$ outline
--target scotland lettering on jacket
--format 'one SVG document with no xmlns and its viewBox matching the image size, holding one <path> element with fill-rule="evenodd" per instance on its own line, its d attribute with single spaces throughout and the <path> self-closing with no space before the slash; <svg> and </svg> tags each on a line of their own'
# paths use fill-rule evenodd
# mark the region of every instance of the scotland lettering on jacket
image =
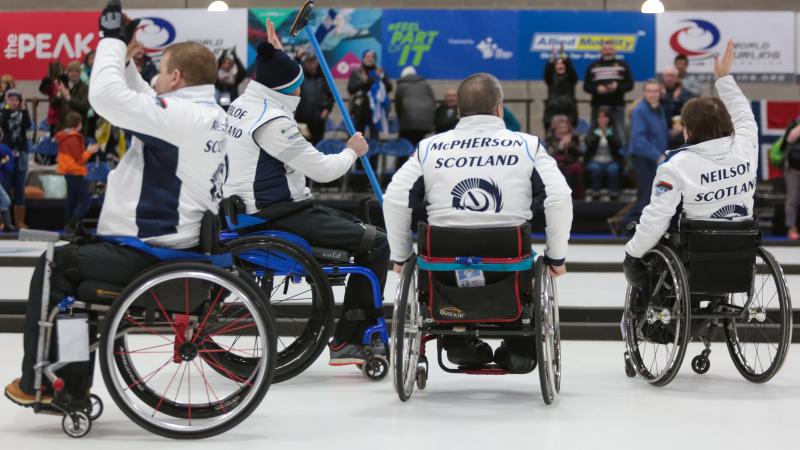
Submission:
<svg viewBox="0 0 800 450">
<path fill-rule="evenodd" d="M 722 200 L 728 197 L 749 193 L 756 188 L 757 181 L 757 177 L 753 176 L 749 179 L 742 180 L 743 177 L 751 173 L 751 162 L 745 162 L 734 166 L 705 172 L 700 175 L 700 185 L 712 185 L 715 189 L 709 191 L 699 192 L 695 195 L 695 202 L 709 202 Z M 736 183 L 716 188 L 715 184 L 726 181 L 727 180 Z"/>
</svg>

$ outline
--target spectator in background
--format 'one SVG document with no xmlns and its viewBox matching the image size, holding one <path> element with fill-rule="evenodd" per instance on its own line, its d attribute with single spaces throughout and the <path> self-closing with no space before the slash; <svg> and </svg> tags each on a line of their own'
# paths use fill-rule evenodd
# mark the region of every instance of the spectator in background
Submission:
<svg viewBox="0 0 800 450">
<path fill-rule="evenodd" d="M 631 117 L 631 140 L 630 149 L 637 188 L 637 199 L 635 204 L 621 221 L 621 225 L 626 229 L 630 223 L 638 220 L 644 207 L 649 204 L 653 184 L 658 164 L 665 159 L 665 152 L 668 146 L 669 136 L 664 108 L 660 103 L 661 89 L 657 80 L 647 80 L 644 85 L 644 96 L 634 108 Z"/>
<path fill-rule="evenodd" d="M 297 122 L 306 124 L 309 130 L 310 136 L 309 142 L 315 145 L 324 138 L 325 125 L 331 113 L 334 101 L 332 94 L 321 70 L 316 56 L 312 53 L 307 56 L 303 65 L 304 77 L 300 92 L 300 101 L 294 116 Z"/>
<path fill-rule="evenodd" d="M 347 89 L 351 97 L 351 114 L 354 118 L 356 130 L 366 134 L 366 130 L 369 130 L 369 138 L 378 139 L 380 131 L 388 131 L 387 119 L 390 108 L 389 94 L 392 90 L 392 85 L 382 68 L 377 66 L 377 57 L 375 51 L 368 50 L 363 53 L 361 67 L 353 71 L 349 79 Z"/>
<path fill-rule="evenodd" d="M 614 134 L 613 119 L 608 108 L 600 108 L 598 112 L 597 127 L 588 133 L 585 139 L 586 152 L 585 157 L 585 166 L 590 175 L 591 187 L 587 192 L 586 197 L 587 201 L 591 201 L 600 193 L 604 175 L 608 180 L 608 190 L 611 198 L 604 196 L 603 201 L 609 200 L 615 201 L 619 198 L 620 186 L 620 172 L 623 165 L 623 161 L 620 151 L 620 145 L 618 137 Z"/>
<path fill-rule="evenodd" d="M 40 93 L 48 97 L 49 104 L 47 118 L 47 124 L 49 125 L 51 134 L 54 134 L 60 124 L 62 103 L 54 101 L 60 91 L 58 81 L 62 83 L 68 83 L 67 77 L 63 74 L 64 70 L 61 61 L 51 61 L 48 65 L 48 73 L 41 81 L 38 89 Z"/>
<path fill-rule="evenodd" d="M 76 61 L 72 61 L 67 65 L 66 77 L 60 77 L 55 80 L 58 91 L 55 97 L 51 100 L 59 109 L 60 116 L 58 129 L 64 129 L 66 117 L 69 112 L 76 112 L 82 117 L 83 123 L 82 130 L 86 131 L 86 124 L 88 112 L 90 107 L 88 97 L 88 85 L 80 80 L 82 70 L 80 62 Z"/>
<path fill-rule="evenodd" d="M 786 189 L 785 212 L 785 222 L 788 230 L 787 235 L 788 239 L 794 241 L 800 239 L 797 224 L 798 206 L 800 206 L 800 116 L 787 126 L 787 128 L 783 138 L 782 149 L 784 157 L 784 170 Z"/>
<path fill-rule="evenodd" d="M 228 107 L 239 95 L 239 85 L 243 82 L 247 75 L 246 69 L 238 57 L 234 48 L 223 51 L 218 60 L 218 78 L 215 84 L 218 104 L 227 111 Z"/>
<path fill-rule="evenodd" d="M 671 127 L 672 123 L 672 118 L 677 116 L 680 117 L 682 109 L 686 102 L 695 96 L 688 92 L 681 84 L 678 70 L 673 66 L 669 66 L 663 71 L 661 76 L 662 86 L 662 96 L 661 101 L 664 107 L 667 118 L 667 125 Z"/>
<path fill-rule="evenodd" d="M 683 87 L 688 92 L 694 97 L 698 97 L 702 95 L 702 86 L 697 76 L 688 73 L 689 61 L 687 56 L 678 54 L 674 60 L 674 66 L 678 71 L 680 80 Z"/>
<path fill-rule="evenodd" d="M 82 116 L 75 112 L 69 112 L 65 120 L 65 128 L 55 135 L 55 139 L 58 144 L 58 174 L 65 176 L 67 187 L 67 195 L 65 209 L 65 233 L 70 234 L 74 233 L 80 221 L 87 215 L 90 205 L 88 183 L 85 178 L 87 173 L 86 163 L 99 149 L 98 144 L 93 144 L 88 147 L 85 146 L 85 138 L 81 131 L 82 123 Z"/>
<path fill-rule="evenodd" d="M 616 134 L 620 141 L 621 145 L 625 145 L 625 94 L 633 89 L 634 83 L 631 71 L 627 63 L 623 60 L 617 59 L 616 50 L 612 41 L 607 41 L 602 44 L 601 59 L 591 64 L 587 69 L 584 80 L 584 90 L 591 95 L 592 117 L 592 126 L 597 126 L 597 115 L 600 107 L 608 107 L 612 116 Z"/>
<path fill-rule="evenodd" d="M 14 78 L 9 74 L 3 74 L 0 78 L 0 102 L 2 102 L 5 97 L 6 92 L 17 87 Z"/>
<path fill-rule="evenodd" d="M 450 87 L 445 94 L 444 102 L 438 105 L 435 111 L 434 115 L 435 133 L 437 134 L 454 129 L 459 120 L 459 113 L 457 107 L 457 90 Z"/>
<path fill-rule="evenodd" d="M 11 220 L 10 213 L 11 201 L 8 193 L 12 184 L 14 165 L 14 158 L 12 149 L 2 142 L 3 136 L 2 130 L 0 128 L 0 231 L 11 232 L 15 230 Z"/>
<path fill-rule="evenodd" d="M 82 69 L 80 78 L 82 82 L 88 86 L 90 80 L 92 67 L 94 62 L 95 55 L 95 51 L 91 51 L 85 55 L 83 59 Z M 84 134 L 89 137 L 94 137 L 97 127 L 97 122 L 98 118 L 90 105 L 86 115 L 86 121 L 87 127 Z"/>
<path fill-rule="evenodd" d="M 569 185 L 572 189 L 572 198 L 579 199 L 584 197 L 584 168 L 581 159 L 583 153 L 579 136 L 577 136 L 568 117 L 564 115 L 553 116 L 551 123 L 551 127 L 547 134 L 546 141 L 547 149 L 549 153 L 556 161 L 558 167 L 566 179 Z"/>
<path fill-rule="evenodd" d="M 503 105 L 503 120 L 506 127 L 509 131 L 517 132 L 521 131 L 521 125 L 519 121 L 513 113 L 508 107 L 509 106 Z"/>
<path fill-rule="evenodd" d="M 399 121 L 399 137 L 407 139 L 416 147 L 425 136 L 434 130 L 434 118 L 436 106 L 436 100 L 431 86 L 424 78 L 419 76 L 413 66 L 406 66 L 401 73 L 401 77 L 397 83 L 397 89 L 395 97 L 395 108 Z"/>
<path fill-rule="evenodd" d="M 16 228 L 27 228 L 25 221 L 25 181 L 28 164 L 28 148 L 27 131 L 31 126 L 30 116 L 25 106 L 22 95 L 19 91 L 13 89 L 6 92 L 5 99 L 5 105 L 0 112 L 0 129 L 3 133 L 2 142 L 13 151 L 13 171 L 11 175 L 10 186 L 13 192 L 14 213 Z"/>
<path fill-rule="evenodd" d="M 152 79 L 159 73 L 158 67 L 146 53 L 144 47 L 138 47 L 132 58 L 135 65 L 142 78 L 148 83 L 151 83 Z"/>
<path fill-rule="evenodd" d="M 562 44 L 560 53 L 558 55 L 554 46 L 551 57 L 545 67 L 544 80 L 548 88 L 548 97 L 545 103 L 544 122 L 545 130 L 549 129 L 550 122 L 555 115 L 567 115 L 573 126 L 577 126 L 578 115 L 575 89 L 578 79 L 577 74 L 570 60 L 565 53 Z"/>
</svg>

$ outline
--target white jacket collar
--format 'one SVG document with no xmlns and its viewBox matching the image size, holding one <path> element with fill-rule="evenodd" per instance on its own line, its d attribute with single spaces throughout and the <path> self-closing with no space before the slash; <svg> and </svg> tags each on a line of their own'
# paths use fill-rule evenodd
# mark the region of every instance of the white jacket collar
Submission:
<svg viewBox="0 0 800 450">
<path fill-rule="evenodd" d="M 703 142 L 685 147 L 685 149 L 701 155 L 713 156 L 730 152 L 733 141 L 733 137 L 730 136 L 716 139 Z"/>
<path fill-rule="evenodd" d="M 254 80 L 250 80 L 245 91 L 245 93 L 260 99 L 267 97 L 271 102 L 275 102 L 281 105 L 285 109 L 293 114 L 295 111 L 300 101 L 300 96 L 292 96 L 283 94 L 269 88 L 259 83 Z"/>
<path fill-rule="evenodd" d="M 481 127 L 485 127 L 501 129 L 506 129 L 505 124 L 502 118 L 491 115 L 475 115 L 461 118 L 456 126 L 456 129 L 460 129 Z"/>
<path fill-rule="evenodd" d="M 214 85 L 209 84 L 205 85 L 201 85 L 185 87 L 177 90 L 166 93 L 161 97 L 170 98 L 180 98 L 195 102 L 210 102 L 216 104 L 215 97 L 215 89 Z"/>
</svg>

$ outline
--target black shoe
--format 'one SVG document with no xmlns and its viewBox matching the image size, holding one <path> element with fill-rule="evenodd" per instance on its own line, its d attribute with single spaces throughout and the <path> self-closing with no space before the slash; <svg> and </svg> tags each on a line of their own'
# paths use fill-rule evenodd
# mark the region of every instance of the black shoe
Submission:
<svg viewBox="0 0 800 450">
<path fill-rule="evenodd" d="M 443 338 L 443 346 L 447 354 L 447 357 L 450 362 L 461 367 L 474 368 L 483 366 L 492 362 L 493 358 L 491 346 L 482 340 L 475 338 L 464 339 L 464 338 L 446 338 Z"/>
<path fill-rule="evenodd" d="M 531 372 L 536 366 L 535 352 L 530 351 L 524 352 L 515 351 L 516 349 L 510 349 L 505 340 L 496 350 L 494 354 L 494 360 L 497 365 L 512 373 L 526 373 Z"/>
</svg>

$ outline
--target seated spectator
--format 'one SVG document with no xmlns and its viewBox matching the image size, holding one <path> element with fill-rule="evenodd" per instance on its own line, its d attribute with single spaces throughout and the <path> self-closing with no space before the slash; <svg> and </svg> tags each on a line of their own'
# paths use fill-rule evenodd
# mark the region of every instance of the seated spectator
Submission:
<svg viewBox="0 0 800 450">
<path fill-rule="evenodd" d="M 435 133 L 437 134 L 454 129 L 459 120 L 459 114 L 457 106 L 457 91 L 451 88 L 446 91 L 445 95 L 444 102 L 438 105 L 434 113 Z"/>
<path fill-rule="evenodd" d="M 319 61 L 312 52 L 306 57 L 303 65 L 304 77 L 300 92 L 300 101 L 295 112 L 295 118 L 297 122 L 306 124 L 309 130 L 310 137 L 309 142 L 315 145 L 324 138 L 325 126 L 333 107 L 334 100 L 329 87 L 319 66 Z"/>
<path fill-rule="evenodd" d="M 434 113 L 436 106 L 436 100 L 431 86 L 424 78 L 419 76 L 413 66 L 406 66 L 401 73 L 401 77 L 397 83 L 397 89 L 395 97 L 395 108 L 399 121 L 399 137 L 407 139 L 416 147 L 425 136 L 434 130 Z"/>
<path fill-rule="evenodd" d="M 238 57 L 234 48 L 223 51 L 218 61 L 218 78 L 215 84 L 218 104 L 227 111 L 228 107 L 239 95 L 239 85 L 243 82 L 247 75 L 246 69 Z"/>
<path fill-rule="evenodd" d="M 90 205 L 90 200 L 87 182 L 85 178 L 87 173 L 86 162 L 100 149 L 96 143 L 85 148 L 85 140 L 81 132 L 82 118 L 77 112 L 69 112 L 65 121 L 66 128 L 60 131 L 55 135 L 55 139 L 58 144 L 58 174 L 65 176 L 67 187 L 67 196 L 65 208 L 65 233 L 69 234 L 74 233 L 80 221 L 87 215 Z"/>
<path fill-rule="evenodd" d="M 40 93 L 48 97 L 49 104 L 47 118 L 47 122 L 50 128 L 50 133 L 53 134 L 57 131 L 61 116 L 62 103 L 54 101 L 60 91 L 58 81 L 60 80 L 62 84 L 68 82 L 64 72 L 63 66 L 60 61 L 51 61 L 48 65 L 48 73 L 41 81 L 38 89 Z"/>
<path fill-rule="evenodd" d="M 82 70 L 80 62 L 76 61 L 71 61 L 67 67 L 66 76 L 58 77 L 55 82 L 57 87 L 57 92 L 55 96 L 51 101 L 59 108 L 59 116 L 60 114 L 58 129 L 64 128 L 66 116 L 70 112 L 76 112 L 82 117 L 82 128 L 85 134 L 86 127 L 87 115 L 90 108 L 88 97 L 88 85 L 81 81 L 81 76 Z"/>
<path fill-rule="evenodd" d="M 585 139 L 586 151 L 585 157 L 586 169 L 590 173 L 591 186 L 586 195 L 587 201 L 591 201 L 600 193 L 604 176 L 608 177 L 608 190 L 610 194 L 610 199 L 616 201 L 620 191 L 620 172 L 623 162 L 620 153 L 620 143 L 618 138 L 614 133 L 613 120 L 610 111 L 606 108 L 600 108 L 598 112 L 597 127 L 588 133 Z M 609 196 L 603 196 L 602 200 L 608 200 Z"/>
<path fill-rule="evenodd" d="M 583 198 L 584 194 L 584 188 L 583 184 L 584 170 L 583 164 L 581 160 L 583 154 L 579 137 L 576 134 L 567 116 L 561 115 L 553 117 L 551 127 L 547 134 L 546 145 L 549 153 L 556 161 L 558 167 L 567 180 L 568 184 L 572 188 L 573 198 L 578 199 Z"/>
<path fill-rule="evenodd" d="M 12 224 L 10 213 L 11 201 L 8 193 L 12 184 L 14 165 L 13 151 L 10 147 L 2 143 L 3 132 L 0 128 L 0 231 L 10 232 L 15 230 Z"/>
<path fill-rule="evenodd" d="M 555 115 L 566 115 L 574 127 L 577 125 L 578 116 L 577 103 L 575 96 L 575 87 L 578 81 L 578 76 L 570 60 L 565 53 L 562 45 L 560 53 L 558 55 L 554 46 L 551 57 L 545 67 L 544 80 L 548 87 L 548 97 L 545 103 L 544 122 L 545 130 L 549 129 L 550 122 Z"/>
</svg>

